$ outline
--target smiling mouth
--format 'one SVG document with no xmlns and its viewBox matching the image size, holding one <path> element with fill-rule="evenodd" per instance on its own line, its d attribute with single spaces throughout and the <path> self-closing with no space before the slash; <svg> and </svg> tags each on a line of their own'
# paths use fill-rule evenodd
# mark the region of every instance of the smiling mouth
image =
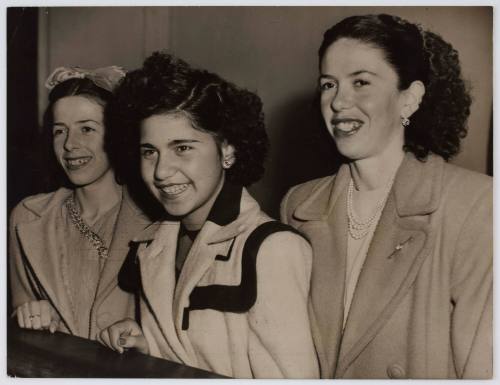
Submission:
<svg viewBox="0 0 500 385">
<path fill-rule="evenodd" d="M 332 119 L 332 125 L 333 131 L 336 136 L 347 136 L 354 135 L 362 127 L 363 123 L 362 121 L 355 119 Z"/>
<path fill-rule="evenodd" d="M 186 191 L 190 184 L 186 183 L 182 183 L 184 184 L 172 184 L 165 186 L 157 186 L 157 187 L 162 193 L 168 197 L 173 197 L 178 195 Z"/>
<path fill-rule="evenodd" d="M 77 170 L 83 167 L 87 164 L 89 163 L 92 158 L 93 157 L 81 157 L 77 158 L 66 158 L 65 160 L 66 164 L 66 168 L 69 170 Z"/>
</svg>

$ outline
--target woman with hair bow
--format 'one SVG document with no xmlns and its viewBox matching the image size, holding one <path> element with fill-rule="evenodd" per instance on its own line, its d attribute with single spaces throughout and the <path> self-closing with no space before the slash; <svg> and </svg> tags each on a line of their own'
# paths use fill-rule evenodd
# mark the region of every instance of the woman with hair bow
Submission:
<svg viewBox="0 0 500 385">
<path fill-rule="evenodd" d="M 150 221 L 132 201 L 125 187 L 117 182 L 104 147 L 104 108 L 113 96 L 113 89 L 126 74 L 121 68 L 113 66 L 93 70 L 59 67 L 46 80 L 46 87 L 50 89 L 49 103 L 44 116 L 44 129 L 50 137 L 56 161 L 64 172 L 70 188 L 61 187 L 55 192 L 27 197 L 15 207 L 10 218 L 9 243 L 10 273 L 13 305 L 19 326 L 27 329 L 59 331 L 94 340 L 100 331 L 120 319 L 134 314 L 134 297 L 118 288 L 117 274 L 128 251 L 128 244 L 133 235 L 147 226 Z"/>
</svg>

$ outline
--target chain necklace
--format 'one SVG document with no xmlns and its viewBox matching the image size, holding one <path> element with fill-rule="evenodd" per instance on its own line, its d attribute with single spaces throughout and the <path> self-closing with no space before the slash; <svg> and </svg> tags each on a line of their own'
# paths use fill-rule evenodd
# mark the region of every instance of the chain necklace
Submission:
<svg viewBox="0 0 500 385">
<path fill-rule="evenodd" d="M 91 230 L 81 217 L 79 211 L 76 206 L 73 195 L 70 195 L 64 202 L 72 222 L 79 231 L 92 245 L 97 250 L 100 261 L 100 271 L 102 272 L 107 260 L 109 251 L 104 242 L 96 233 Z M 64 285 L 69 297 L 71 310 L 75 321 L 79 319 L 77 315 L 76 307 L 72 299 L 67 273 L 63 267 L 65 263 L 61 263 L 61 267 L 63 275 L 63 279 Z M 92 323 L 91 321 L 99 287 L 101 283 L 102 274 L 99 274 L 93 301 L 91 305 L 89 313 L 88 334 L 88 338 L 91 338 L 91 327 Z M 117 217 L 114 223 L 113 232 L 113 236 L 115 233 L 117 222 Z M 121 205 L 123 202 L 123 195 L 122 197 L 119 210 L 121 211 Z M 69 266 L 65 266 L 65 268 L 69 268 Z"/>
<path fill-rule="evenodd" d="M 79 231 L 92 245 L 98 252 L 99 258 L 104 259 L 108 258 L 108 249 L 105 245 L 104 241 L 97 234 L 91 230 L 87 224 L 83 221 L 77 208 L 72 194 L 64 202 L 67 209 L 69 213 L 70 218 L 72 222 Z"/>
<path fill-rule="evenodd" d="M 376 220 L 378 218 L 384 207 L 388 197 L 388 194 L 391 188 L 394 181 L 393 177 L 386 186 L 383 198 L 376 206 L 374 210 L 370 216 L 364 221 L 357 218 L 354 212 L 353 205 L 353 201 L 354 183 L 351 177 L 348 188 L 347 201 L 348 223 L 348 227 L 349 233 L 351 237 L 357 240 L 364 238 L 369 232 L 371 227 Z"/>
</svg>

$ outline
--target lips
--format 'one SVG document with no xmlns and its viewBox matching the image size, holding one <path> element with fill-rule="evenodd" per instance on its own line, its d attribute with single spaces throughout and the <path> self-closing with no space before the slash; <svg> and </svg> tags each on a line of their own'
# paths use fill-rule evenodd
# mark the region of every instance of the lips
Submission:
<svg viewBox="0 0 500 385">
<path fill-rule="evenodd" d="M 360 119 L 347 119 L 349 118 L 340 119 L 336 118 L 331 121 L 332 126 L 333 130 L 335 136 L 350 136 L 355 134 L 362 127 L 363 123 Z"/>
<path fill-rule="evenodd" d="M 188 189 L 189 185 L 188 183 L 183 183 L 181 184 L 176 184 L 160 185 L 156 186 L 161 192 L 162 194 L 168 198 L 176 197 L 177 196 L 181 194 Z"/>
<path fill-rule="evenodd" d="M 66 168 L 72 171 L 80 169 L 84 167 L 89 163 L 92 158 L 91 156 L 84 156 L 86 157 L 66 158 L 65 159 Z"/>
</svg>

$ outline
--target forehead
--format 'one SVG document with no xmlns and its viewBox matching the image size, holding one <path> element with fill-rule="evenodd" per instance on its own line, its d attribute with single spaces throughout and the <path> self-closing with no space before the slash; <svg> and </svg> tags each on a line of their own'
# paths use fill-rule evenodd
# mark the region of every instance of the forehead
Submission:
<svg viewBox="0 0 500 385">
<path fill-rule="evenodd" d="M 321 62 L 321 73 L 327 75 L 331 75 L 335 76 L 346 75 L 359 71 L 369 71 L 381 75 L 390 75 L 397 76 L 392 66 L 386 59 L 384 51 L 380 48 L 368 43 L 352 38 L 340 38 L 328 47 Z"/>
<path fill-rule="evenodd" d="M 141 137 L 143 141 L 158 141 L 167 142 L 172 140 L 189 139 L 201 140 L 213 137 L 209 134 L 201 131 L 194 128 L 190 119 L 185 115 L 181 113 L 176 114 L 161 114 L 153 115 L 143 120 L 141 124 Z"/>
<path fill-rule="evenodd" d="M 94 100 L 83 96 L 68 96 L 60 99 L 54 104 L 53 109 L 54 121 L 63 120 L 93 120 L 102 121 L 103 115 L 103 107 Z"/>
</svg>

